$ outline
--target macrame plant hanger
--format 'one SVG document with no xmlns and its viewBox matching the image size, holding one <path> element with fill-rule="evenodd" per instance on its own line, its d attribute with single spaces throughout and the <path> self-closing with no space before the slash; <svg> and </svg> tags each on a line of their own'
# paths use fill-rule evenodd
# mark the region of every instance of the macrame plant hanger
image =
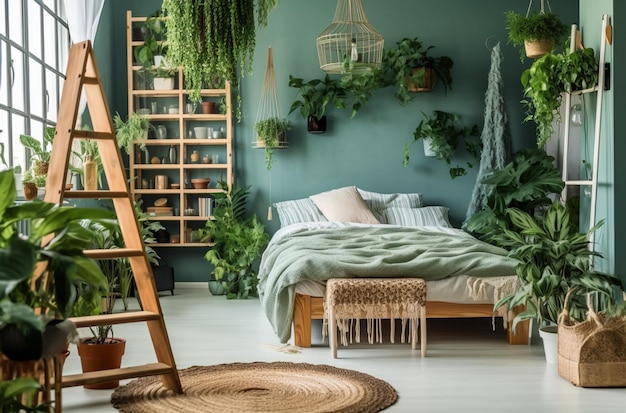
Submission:
<svg viewBox="0 0 626 413">
<path fill-rule="evenodd" d="M 541 0 L 540 3 L 540 14 L 544 14 L 545 12 L 545 6 L 547 3 L 547 5 L 549 12 L 552 12 L 549 0 Z M 530 0 L 526 15 L 526 17 L 528 17 L 532 8 L 533 0 Z"/>
<path fill-rule="evenodd" d="M 275 74 L 273 63 L 272 47 L 268 47 L 267 66 L 258 109 L 256 119 L 256 123 L 270 119 L 275 119 L 281 122 L 281 113 Z M 268 168 L 269 176 L 269 202 L 267 219 L 272 221 L 272 203 L 271 199 L 272 195 L 271 174 L 271 167 Z M 286 147 L 286 134 L 284 134 L 284 141 L 279 141 L 277 146 L 272 146 L 271 149 L 278 148 L 282 148 Z M 263 141 L 257 137 L 256 144 L 256 148 L 265 148 L 267 157 L 267 150 Z"/>
</svg>

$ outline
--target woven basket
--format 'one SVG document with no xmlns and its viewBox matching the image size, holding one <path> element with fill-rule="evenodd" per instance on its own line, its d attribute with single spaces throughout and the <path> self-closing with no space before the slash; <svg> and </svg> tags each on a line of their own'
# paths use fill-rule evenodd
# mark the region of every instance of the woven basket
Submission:
<svg viewBox="0 0 626 413">
<path fill-rule="evenodd" d="M 552 51 L 554 47 L 554 42 L 547 40 L 539 40 L 531 41 L 525 40 L 524 44 L 526 56 L 530 58 L 537 59 Z"/>
<path fill-rule="evenodd" d="M 590 306 L 586 321 L 578 323 L 569 317 L 567 299 L 565 307 L 559 318 L 558 329 L 558 372 L 560 376 L 578 386 L 585 387 L 626 387 L 626 317 L 605 320 L 603 316 L 596 313 Z"/>
</svg>

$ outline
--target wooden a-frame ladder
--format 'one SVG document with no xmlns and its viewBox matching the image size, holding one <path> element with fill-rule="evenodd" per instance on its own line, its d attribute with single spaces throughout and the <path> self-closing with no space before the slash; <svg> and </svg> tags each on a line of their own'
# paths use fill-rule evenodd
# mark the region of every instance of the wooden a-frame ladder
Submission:
<svg viewBox="0 0 626 413">
<path fill-rule="evenodd" d="M 59 204 L 65 199 L 111 199 L 117 216 L 126 248 L 85 251 L 86 255 L 95 259 L 109 259 L 128 257 L 134 275 L 136 290 L 142 304 L 143 311 L 129 312 L 72 318 L 78 327 L 85 327 L 146 321 L 158 362 L 139 366 L 64 376 L 61 381 L 62 388 L 145 376 L 160 375 L 164 386 L 178 393 L 183 393 L 165 325 L 152 272 L 145 250 L 135 212 L 133 200 L 129 191 L 125 172 L 91 43 L 86 41 L 73 45 L 70 50 L 65 81 L 63 88 L 58 119 L 53 144 L 44 201 Z M 96 140 L 109 190 L 64 190 L 71 153 L 72 142 L 75 138 Z M 84 89 L 94 131 L 75 130 L 80 98 Z"/>
</svg>

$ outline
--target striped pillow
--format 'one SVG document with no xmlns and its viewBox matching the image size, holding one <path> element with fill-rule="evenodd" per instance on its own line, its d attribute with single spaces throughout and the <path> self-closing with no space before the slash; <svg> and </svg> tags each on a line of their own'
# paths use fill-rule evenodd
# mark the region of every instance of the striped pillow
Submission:
<svg viewBox="0 0 626 413">
<path fill-rule="evenodd" d="M 369 208 L 381 223 L 387 223 L 385 211 L 388 208 L 394 207 L 411 208 L 418 208 L 422 206 L 422 193 L 401 193 L 385 194 L 367 191 L 357 188 L 358 191 Z"/>
<path fill-rule="evenodd" d="M 296 223 L 307 222 L 311 222 L 328 221 L 321 213 L 313 202 L 313 201 L 306 197 L 305 199 L 291 200 L 275 203 L 274 205 L 277 209 L 279 215 L 279 219 L 282 228 Z"/>
<path fill-rule="evenodd" d="M 393 207 L 385 210 L 387 224 L 405 226 L 435 226 L 452 228 L 448 218 L 448 214 L 449 208 L 438 206 L 428 206 L 430 207 L 414 208 L 407 208 Z"/>
</svg>

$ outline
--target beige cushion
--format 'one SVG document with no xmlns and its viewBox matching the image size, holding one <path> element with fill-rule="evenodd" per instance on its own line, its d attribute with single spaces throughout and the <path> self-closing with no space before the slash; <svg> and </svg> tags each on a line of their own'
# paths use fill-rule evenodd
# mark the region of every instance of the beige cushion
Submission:
<svg viewBox="0 0 626 413">
<path fill-rule="evenodd" d="M 310 196 L 310 198 L 329 221 L 336 221 L 375 224 L 380 223 L 370 210 L 355 187 L 351 186 L 325 192 Z"/>
</svg>

